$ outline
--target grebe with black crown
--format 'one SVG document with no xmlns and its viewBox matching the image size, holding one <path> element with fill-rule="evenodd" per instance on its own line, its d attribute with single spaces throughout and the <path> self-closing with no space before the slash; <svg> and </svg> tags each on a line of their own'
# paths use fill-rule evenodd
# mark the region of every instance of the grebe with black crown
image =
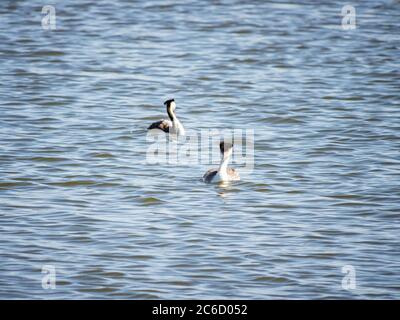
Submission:
<svg viewBox="0 0 400 320">
<path fill-rule="evenodd" d="M 240 180 L 239 174 L 236 170 L 232 168 L 228 168 L 228 163 L 232 154 L 233 150 L 233 145 L 234 144 L 222 141 L 220 143 L 221 161 L 220 165 L 218 169 L 211 169 L 206 172 L 203 177 L 203 181 L 208 183 L 215 182 L 220 181 L 218 182 L 231 181 L 236 181 Z"/>
<path fill-rule="evenodd" d="M 148 128 L 148 130 L 155 129 L 159 129 L 167 133 L 179 135 L 185 135 L 185 131 L 183 126 L 178 119 L 175 113 L 176 105 L 176 104 L 174 99 L 170 99 L 166 101 L 165 100 L 164 105 L 166 105 L 167 113 L 170 119 L 171 120 L 167 120 L 163 119 L 159 121 L 152 123 Z"/>
</svg>

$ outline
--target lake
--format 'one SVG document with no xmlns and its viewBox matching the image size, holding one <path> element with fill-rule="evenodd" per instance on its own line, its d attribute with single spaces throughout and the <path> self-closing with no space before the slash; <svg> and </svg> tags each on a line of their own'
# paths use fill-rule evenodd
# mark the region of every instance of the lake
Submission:
<svg viewBox="0 0 400 320">
<path fill-rule="evenodd" d="M 350 3 L 339 1 L 317 4 L 313 1 L 188 1 L 52 1 L 56 19 L 43 21 L 47 14 L 43 1 L 1 1 L 0 20 L 0 299 L 400 299 L 400 71 L 400 3 L 396 1 L 351 1 L 356 18 L 350 28 L 342 27 L 342 7 Z M 242 163 L 231 163 L 241 173 L 241 181 L 225 184 L 205 184 L 200 177 L 215 164 L 202 161 L 175 164 L 147 162 L 149 143 L 146 128 L 155 121 L 167 116 L 162 102 L 172 97 L 177 101 L 177 115 L 191 136 L 208 129 L 254 131 L 253 170 L 244 170 Z"/>
</svg>

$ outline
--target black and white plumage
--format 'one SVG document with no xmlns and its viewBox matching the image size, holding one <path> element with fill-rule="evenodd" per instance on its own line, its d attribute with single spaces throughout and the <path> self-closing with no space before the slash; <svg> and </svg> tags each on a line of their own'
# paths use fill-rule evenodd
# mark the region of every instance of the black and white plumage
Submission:
<svg viewBox="0 0 400 320">
<path fill-rule="evenodd" d="M 185 131 L 183 126 L 178 119 L 175 113 L 176 105 L 176 104 L 174 99 L 170 99 L 166 101 L 165 100 L 164 105 L 166 105 L 167 113 L 169 117 L 170 120 L 167 120 L 163 119 L 159 121 L 152 123 L 148 128 L 148 130 L 157 129 L 164 131 L 166 133 L 181 135 L 185 135 Z"/>
<path fill-rule="evenodd" d="M 233 148 L 233 144 L 222 141 L 220 143 L 221 161 L 220 165 L 218 169 L 217 168 L 211 169 L 206 172 L 203 177 L 203 181 L 207 183 L 215 182 L 234 181 L 240 180 L 239 174 L 236 170 L 232 168 L 228 168 L 228 163 L 232 154 Z"/>
</svg>

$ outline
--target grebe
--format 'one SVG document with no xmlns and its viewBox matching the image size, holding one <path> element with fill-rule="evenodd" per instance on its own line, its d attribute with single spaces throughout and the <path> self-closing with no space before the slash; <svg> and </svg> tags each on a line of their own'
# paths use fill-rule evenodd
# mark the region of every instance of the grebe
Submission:
<svg viewBox="0 0 400 320">
<path fill-rule="evenodd" d="M 236 170 L 232 168 L 228 168 L 228 163 L 232 154 L 233 148 L 233 144 L 222 141 L 220 143 L 221 161 L 220 165 L 218 169 L 211 169 L 206 172 L 203 177 L 203 181 L 208 183 L 218 181 L 235 181 L 240 180 L 239 174 Z"/>
<path fill-rule="evenodd" d="M 168 115 L 170 119 L 171 120 L 167 120 L 163 119 L 159 121 L 152 123 L 148 128 L 148 130 L 155 129 L 159 129 L 167 133 L 180 135 L 184 135 L 185 133 L 184 127 L 182 125 L 176 116 L 174 112 L 176 108 L 176 104 L 174 99 L 170 99 L 166 101 L 165 100 L 164 105 L 166 105 Z"/>
</svg>

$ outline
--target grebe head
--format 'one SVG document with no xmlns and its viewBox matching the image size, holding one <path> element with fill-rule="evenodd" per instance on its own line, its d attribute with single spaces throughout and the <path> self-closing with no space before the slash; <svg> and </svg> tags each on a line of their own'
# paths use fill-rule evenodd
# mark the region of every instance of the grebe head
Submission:
<svg viewBox="0 0 400 320">
<path fill-rule="evenodd" d="M 176 104 L 174 99 L 170 99 L 166 101 L 165 100 L 164 105 L 166 105 L 167 109 L 168 110 L 175 111 L 176 107 Z"/>
<path fill-rule="evenodd" d="M 220 144 L 220 151 L 223 158 L 226 158 L 231 156 L 233 149 L 233 143 L 229 142 L 221 141 Z"/>
</svg>

